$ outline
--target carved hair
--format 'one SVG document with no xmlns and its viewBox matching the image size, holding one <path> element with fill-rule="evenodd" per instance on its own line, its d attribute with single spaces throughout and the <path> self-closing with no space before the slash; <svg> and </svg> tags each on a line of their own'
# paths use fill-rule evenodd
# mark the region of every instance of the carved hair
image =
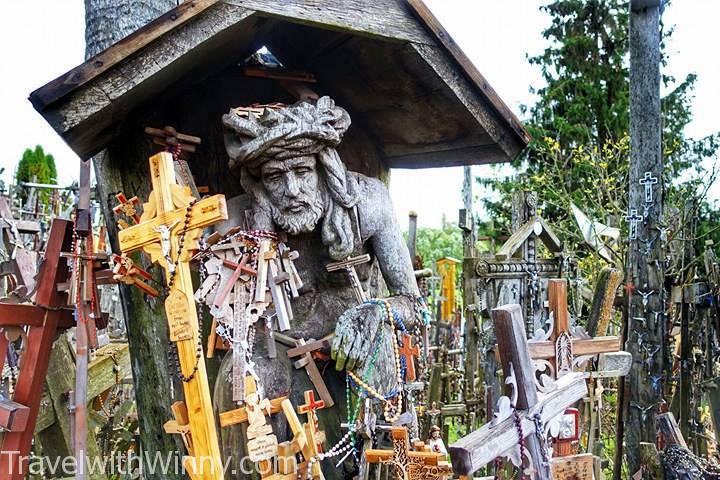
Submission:
<svg viewBox="0 0 720 480">
<path fill-rule="evenodd" d="M 322 219 L 322 240 L 329 250 L 330 257 L 340 261 L 353 253 L 354 239 L 350 210 L 359 202 L 359 186 L 356 178 L 348 172 L 336 149 L 350 124 L 350 117 L 344 109 L 337 107 L 329 97 L 321 97 L 315 105 L 304 102 L 276 110 L 266 109 L 262 116 L 250 115 L 244 117 L 233 111 L 223 116 L 223 122 L 226 128 L 226 148 L 231 159 L 230 168 L 241 167 L 241 186 L 252 195 L 254 202 L 254 223 L 257 228 L 275 229 L 272 217 L 272 206 L 260 179 L 260 167 L 268 160 L 283 160 L 300 156 L 314 155 L 320 168 L 316 169 L 322 181 L 320 186 L 324 207 L 324 215 Z"/>
</svg>

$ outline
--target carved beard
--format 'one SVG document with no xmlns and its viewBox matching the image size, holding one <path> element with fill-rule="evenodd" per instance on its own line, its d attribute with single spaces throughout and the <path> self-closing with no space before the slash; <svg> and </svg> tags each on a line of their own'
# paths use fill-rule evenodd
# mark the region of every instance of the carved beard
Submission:
<svg viewBox="0 0 720 480">
<path fill-rule="evenodd" d="M 318 189 L 310 202 L 304 202 L 305 208 L 301 213 L 283 213 L 274 205 L 270 203 L 270 211 L 273 222 L 282 230 L 291 235 L 296 235 L 300 233 L 308 233 L 313 231 L 324 214 L 325 210 L 322 189 Z"/>
</svg>

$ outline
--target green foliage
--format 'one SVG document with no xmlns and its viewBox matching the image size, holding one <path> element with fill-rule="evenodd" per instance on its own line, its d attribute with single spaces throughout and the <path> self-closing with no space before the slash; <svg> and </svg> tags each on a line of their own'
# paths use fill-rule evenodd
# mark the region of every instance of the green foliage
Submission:
<svg viewBox="0 0 720 480">
<path fill-rule="evenodd" d="M 597 256 L 584 242 L 569 208 L 572 201 L 591 218 L 606 223 L 610 217 L 619 223 L 627 208 L 629 149 L 628 2 L 619 0 L 557 0 L 541 9 L 550 15 L 551 24 L 542 34 L 550 45 L 539 55 L 529 58 L 529 62 L 540 67 L 546 86 L 537 90 L 538 100 L 532 107 L 523 109 L 531 117 L 525 125 L 534 138 L 524 155 L 513 162 L 518 176 L 479 180 L 500 193 L 500 201 L 485 201 L 485 205 L 497 225 L 509 225 L 511 192 L 523 190 L 538 192 L 542 216 L 551 222 L 556 232 L 587 266 L 594 270 L 598 265 Z M 682 82 L 664 75 L 663 82 L 671 91 L 662 100 L 664 170 L 667 206 L 681 206 L 691 197 L 701 197 L 709 176 L 700 163 L 717 151 L 719 138 L 716 134 L 698 141 L 685 138 L 684 129 L 693 117 L 689 106 L 696 77 L 689 74 Z M 706 225 L 714 209 L 702 202 L 700 232 L 712 230 Z M 673 31 L 666 29 L 663 33 L 663 44 Z"/>
<path fill-rule="evenodd" d="M 45 152 L 42 146 L 37 145 L 34 150 L 27 148 L 24 152 L 17 166 L 15 178 L 17 185 L 21 182 L 30 182 L 34 180 L 39 183 L 53 184 L 57 184 L 57 172 L 54 159 L 52 155 Z M 40 198 L 41 202 L 47 202 L 50 193 L 46 191 L 40 191 Z M 25 201 L 27 193 L 22 190 L 20 194 L 23 201 Z"/>
<path fill-rule="evenodd" d="M 455 223 L 443 222 L 442 228 L 418 228 L 417 235 L 417 244 L 416 249 L 417 253 L 422 259 L 425 268 L 433 268 L 437 260 L 444 257 L 452 257 L 462 261 L 463 256 L 462 237 L 462 232 Z M 457 269 L 462 269 L 460 264 Z"/>
</svg>

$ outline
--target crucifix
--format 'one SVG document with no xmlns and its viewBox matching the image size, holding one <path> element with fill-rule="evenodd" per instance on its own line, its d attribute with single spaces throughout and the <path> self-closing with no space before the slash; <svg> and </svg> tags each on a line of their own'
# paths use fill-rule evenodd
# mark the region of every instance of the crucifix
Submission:
<svg viewBox="0 0 720 480">
<path fill-rule="evenodd" d="M 185 399 L 189 413 L 190 430 L 194 449 L 194 456 L 185 458 L 183 462 L 193 479 L 222 479 L 222 465 L 205 364 L 199 351 L 200 334 L 189 262 L 203 228 L 228 218 L 224 195 L 216 195 L 197 201 L 190 194 L 188 188 L 178 185 L 175 180 L 172 154 L 162 151 L 149 159 L 151 180 L 153 189 L 147 202 L 144 206 L 140 224 L 119 231 L 120 248 L 124 254 L 142 249 L 150 255 L 152 261 L 160 264 L 165 271 L 169 292 L 165 305 L 171 341 L 176 342 L 183 383 Z M 163 235 L 166 228 L 169 235 Z"/>
<path fill-rule="evenodd" d="M 131 219 L 134 225 L 140 223 L 140 216 L 138 213 L 138 206 L 140 202 L 137 196 L 134 196 L 128 200 L 123 192 L 120 192 L 114 196 L 120 202 L 117 206 L 113 207 L 113 212 L 118 215 L 124 215 Z M 119 229 L 129 228 L 129 224 L 121 218 L 118 222 Z"/>
<path fill-rule="evenodd" d="M 531 458 L 531 479 L 550 480 L 549 461 L 543 442 L 546 433 L 543 427 L 587 394 L 586 382 L 580 373 L 570 373 L 559 378 L 554 382 L 546 380 L 542 386 L 544 395 L 539 395 L 534 365 L 526 337 L 521 306 L 513 304 L 492 309 L 492 313 L 503 371 L 506 375 L 506 384 L 513 386 L 512 399 L 502 396 L 498 403 L 499 411 L 492 422 L 460 439 L 448 447 L 454 472 L 464 478 L 472 478 L 472 473 L 499 456 L 508 455 L 515 458 L 518 466 L 522 465 L 524 455 Z"/>
<path fill-rule="evenodd" d="M 4 432 L 0 441 L 0 480 L 23 480 L 25 476 L 37 418 L 40 410 L 40 404 L 52 346 L 59 330 L 70 328 L 75 325 L 73 310 L 65 308 L 65 300 L 58 291 L 57 285 L 66 281 L 68 273 L 67 263 L 60 258 L 61 251 L 70 251 L 72 243 L 72 221 L 56 219 L 52 223 L 32 303 L 28 302 L 19 303 L 7 301 L 0 301 L 0 326 L 3 330 L 9 327 L 23 327 L 28 330 L 24 340 L 27 344 L 23 352 L 14 393 L 11 400 L 17 404 L 28 408 L 28 417 L 24 429 Z M 8 345 L 4 331 L 0 331 L 0 344 Z M 6 356 L 0 354 L 0 371 Z"/>
<path fill-rule="evenodd" d="M 658 178 L 652 176 L 652 172 L 646 171 L 644 174 L 643 178 L 639 179 L 638 183 L 644 187 L 644 195 L 646 204 L 653 204 L 653 185 L 658 184 Z"/>
<path fill-rule="evenodd" d="M 392 427 L 391 434 L 393 445 L 393 450 L 368 449 L 363 453 L 368 464 L 389 464 L 393 466 L 395 471 L 395 479 L 402 480 L 443 480 L 452 474 L 452 469 L 446 460 L 444 454 L 433 452 L 420 441 L 415 444 L 415 450 L 410 449 L 408 430 L 404 427 Z"/>
<path fill-rule="evenodd" d="M 644 217 L 638 214 L 637 209 L 633 208 L 628 210 L 628 214 L 623 218 L 629 223 L 630 233 L 630 239 L 635 241 L 638 237 L 638 226 L 644 219 Z"/>
<path fill-rule="evenodd" d="M 550 279 L 548 283 L 548 289 L 549 307 L 552 314 L 553 322 L 552 329 L 548 333 L 538 332 L 528 344 L 532 359 L 549 362 L 557 378 L 572 372 L 577 364 L 582 362 L 592 356 L 603 353 L 616 352 L 621 351 L 621 338 L 616 336 L 609 336 L 592 338 L 581 329 L 577 328 L 571 332 L 567 303 L 567 282 L 563 279 Z"/>
</svg>

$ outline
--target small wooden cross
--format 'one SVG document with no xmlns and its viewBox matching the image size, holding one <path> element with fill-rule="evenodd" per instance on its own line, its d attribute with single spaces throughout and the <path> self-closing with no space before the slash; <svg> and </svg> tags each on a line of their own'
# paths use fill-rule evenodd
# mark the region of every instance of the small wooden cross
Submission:
<svg viewBox="0 0 720 480">
<path fill-rule="evenodd" d="M 309 390 L 304 392 L 305 404 L 298 406 L 297 411 L 302 414 L 305 413 L 309 414 L 314 415 L 316 410 L 325 408 L 325 402 L 322 400 L 315 401 L 315 395 L 313 390 Z"/>
<path fill-rule="evenodd" d="M 405 378 L 406 382 L 411 382 L 415 381 L 416 377 L 414 362 L 414 357 L 419 357 L 420 353 L 418 345 L 412 346 L 412 336 L 408 334 L 402 334 L 402 346 L 398 350 L 400 356 L 404 358 L 406 367 L 405 374 Z"/>
<path fill-rule="evenodd" d="M 309 390 L 304 392 L 305 404 L 297 407 L 298 413 L 307 413 L 307 421 L 303 426 L 308 444 L 303 454 L 307 454 L 306 459 L 317 457 L 322 450 L 322 444 L 325 440 L 325 434 L 318 429 L 317 424 L 316 410 L 324 408 L 326 403 L 321 400 L 316 401 L 314 397 L 314 390 Z M 317 479 L 323 479 L 324 477 L 320 465 L 320 461 L 313 462 L 312 478 Z"/>
<path fill-rule="evenodd" d="M 190 188 L 191 194 L 196 198 L 200 198 L 200 194 L 186 160 L 187 156 L 186 154 L 195 152 L 197 145 L 201 145 L 201 138 L 177 132 L 175 127 L 167 126 L 161 129 L 146 127 L 144 132 L 153 138 L 154 143 L 165 147 L 167 152 L 172 153 L 174 160 L 174 168 L 178 182 L 182 185 Z"/>
<path fill-rule="evenodd" d="M 123 283 L 135 286 L 145 293 L 153 297 L 159 297 L 159 291 L 154 288 L 138 277 L 148 281 L 152 280 L 150 273 L 135 265 L 132 259 L 125 254 L 121 255 L 113 254 L 111 258 L 113 262 L 113 278 Z"/>
<path fill-rule="evenodd" d="M 519 447 L 517 423 L 521 426 L 525 441 L 523 453 L 529 453 L 534 468 L 531 479 L 550 480 L 549 465 L 545 464 L 544 448 L 536 432 L 537 420 L 544 425 L 587 395 L 587 385 L 580 373 L 570 373 L 559 378 L 541 398 L 536 382 L 534 365 L 527 342 L 521 305 L 512 304 L 493 309 L 492 314 L 503 371 L 507 377 L 514 378 L 515 392 L 514 408 L 500 411 L 496 420 L 471 433 L 450 445 L 448 449 L 455 474 L 468 476 L 499 456 Z M 512 407 L 512 401 L 504 397 L 508 404 Z"/>
<path fill-rule="evenodd" d="M 361 304 L 368 300 L 367 295 L 363 289 L 354 266 L 369 262 L 370 262 L 371 258 L 369 254 L 364 254 L 356 257 L 348 257 L 346 260 L 327 264 L 325 269 L 329 272 L 338 271 L 345 271 L 350 281 L 353 290 L 359 303 Z"/>
<path fill-rule="evenodd" d="M 119 231 L 120 250 L 125 254 L 142 249 L 165 270 L 166 281 L 174 281 L 165 303 L 165 308 L 171 340 L 177 343 L 180 365 L 183 374 L 193 378 L 183 383 L 184 395 L 188 407 L 191 431 L 194 444 L 195 464 L 201 466 L 204 478 L 222 478 L 222 463 L 205 363 L 197 358 L 199 329 L 189 262 L 203 228 L 228 218 L 224 195 L 216 195 L 197 201 L 175 180 L 172 154 L 163 152 L 149 158 L 151 180 L 153 189 L 148 200 L 144 205 L 141 223 Z"/>
<path fill-rule="evenodd" d="M 223 259 L 222 264 L 224 266 L 234 269 L 233 273 L 224 288 L 222 292 L 215 297 L 214 304 L 215 307 L 220 308 L 235 284 L 238 280 L 243 272 L 253 275 L 258 274 L 255 270 L 247 266 L 250 256 L 249 254 L 244 254 L 239 263 L 237 263 L 227 259 Z"/>
<path fill-rule="evenodd" d="M 175 419 L 167 421 L 164 425 L 165 432 L 169 434 L 180 434 L 187 451 L 190 456 L 194 455 L 192 439 L 187 408 L 185 402 L 181 401 L 177 401 L 171 406 Z"/>
<path fill-rule="evenodd" d="M 136 195 L 129 199 L 128 200 L 122 191 L 114 196 L 120 203 L 113 208 L 113 212 L 118 215 L 124 215 L 133 220 L 133 224 L 136 224 L 140 223 L 140 216 L 137 208 L 141 202 Z M 120 220 L 118 224 L 121 230 L 130 226 L 124 220 Z"/>
<path fill-rule="evenodd" d="M 602 353 L 617 352 L 621 350 L 621 338 L 616 336 L 608 336 L 592 338 L 578 338 L 573 336 L 570 331 L 567 303 L 567 282 L 563 279 L 550 279 L 548 283 L 548 294 L 550 309 L 554 318 L 553 328 L 549 340 L 541 341 L 529 341 L 529 347 L 532 360 L 549 360 L 555 370 L 555 374 L 558 378 L 572 371 L 575 358 L 583 356 L 592 356 Z"/>
<path fill-rule="evenodd" d="M 325 408 L 331 408 L 335 403 L 323 380 L 322 376 L 315 362 L 311 352 L 323 347 L 324 343 L 314 344 L 317 346 L 311 350 L 307 348 L 305 339 L 297 339 L 275 332 L 274 337 L 279 341 L 289 346 L 295 347 L 288 350 L 287 354 L 290 359 L 300 357 L 300 359 L 292 363 L 296 369 L 304 367 L 310 379 L 322 400 L 325 404 Z"/>
<path fill-rule="evenodd" d="M 409 437 L 407 427 L 392 427 L 391 432 L 393 443 L 393 450 L 368 449 L 364 453 L 366 461 L 371 464 L 390 464 L 395 468 L 395 479 L 416 480 L 440 480 L 445 479 L 452 473 L 452 469 L 445 459 L 445 455 L 426 450 L 423 445 L 419 445 L 423 451 L 414 451 L 410 449 Z"/>
</svg>

